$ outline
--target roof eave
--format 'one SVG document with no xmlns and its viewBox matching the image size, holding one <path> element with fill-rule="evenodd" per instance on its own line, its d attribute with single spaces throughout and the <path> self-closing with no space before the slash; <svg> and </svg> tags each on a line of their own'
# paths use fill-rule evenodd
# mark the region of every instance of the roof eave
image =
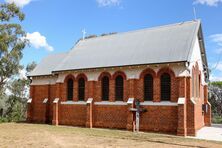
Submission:
<svg viewBox="0 0 222 148">
<path fill-rule="evenodd" d="M 184 60 L 180 61 L 176 61 L 168 62 L 154 63 L 150 63 L 138 64 L 124 65 L 112 66 L 102 67 L 98 67 L 84 68 L 74 69 L 70 69 L 60 70 L 52 71 L 52 75 L 53 74 L 61 72 L 72 71 L 86 70 L 97 69 L 112 68 L 121 67 L 136 66 L 151 65 L 167 64 L 178 63 L 183 63 L 188 62 L 187 60 Z"/>
<path fill-rule="evenodd" d="M 200 40 L 199 41 L 201 51 L 201 55 L 204 65 L 202 66 L 206 67 L 207 77 L 207 82 L 209 79 L 209 71 L 207 61 L 206 52 L 205 47 L 203 34 L 201 22 L 200 20 L 195 20 L 198 21 L 198 24 L 195 30 L 195 33 L 193 35 L 193 39 L 190 50 L 188 57 L 188 61 L 190 61 L 191 60 L 192 52 L 191 52 L 193 48 L 196 41 L 196 37 L 199 36 L 197 37 L 201 39 L 201 43 Z"/>
</svg>

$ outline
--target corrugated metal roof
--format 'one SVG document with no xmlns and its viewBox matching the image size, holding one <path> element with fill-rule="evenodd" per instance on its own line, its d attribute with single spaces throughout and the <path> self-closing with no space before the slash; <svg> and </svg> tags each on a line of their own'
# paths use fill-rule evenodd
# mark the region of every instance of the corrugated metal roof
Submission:
<svg viewBox="0 0 222 148">
<path fill-rule="evenodd" d="M 33 75 L 46 73 L 49 74 L 53 71 L 63 71 L 68 70 L 87 69 L 91 68 L 112 67 L 117 66 L 138 65 L 142 64 L 163 63 L 169 62 L 188 61 L 191 53 L 190 50 L 192 50 L 194 40 L 197 35 L 200 24 L 200 20 L 196 21 L 192 21 L 157 27 L 122 33 L 92 38 L 79 41 L 73 49 L 69 53 L 56 58 L 50 57 L 45 58 L 32 73 Z M 49 60 L 49 58 L 53 58 L 55 60 Z"/>
<path fill-rule="evenodd" d="M 63 59 L 67 56 L 68 53 L 62 53 L 58 54 L 53 54 L 46 57 L 39 63 L 36 67 L 29 75 L 30 76 L 35 76 L 50 75 L 52 74 L 52 72 L 55 68 L 61 61 Z"/>
</svg>

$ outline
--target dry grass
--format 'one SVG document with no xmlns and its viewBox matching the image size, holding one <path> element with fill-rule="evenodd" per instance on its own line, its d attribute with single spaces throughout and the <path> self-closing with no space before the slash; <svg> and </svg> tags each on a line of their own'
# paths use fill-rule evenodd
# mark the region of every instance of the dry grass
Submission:
<svg viewBox="0 0 222 148">
<path fill-rule="evenodd" d="M 50 125 L 33 124 L 15 123 L 5 123 L 0 125 L 0 147 L 82 147 L 119 147 L 145 147 L 143 148 L 152 147 L 198 147 L 203 148 L 207 147 L 211 147 L 215 148 L 218 147 L 222 147 L 222 143 L 218 142 L 200 140 L 184 138 L 170 135 L 149 133 L 134 133 L 126 131 L 115 130 L 103 129 L 92 129 L 76 127 L 59 126 L 57 127 Z"/>
</svg>

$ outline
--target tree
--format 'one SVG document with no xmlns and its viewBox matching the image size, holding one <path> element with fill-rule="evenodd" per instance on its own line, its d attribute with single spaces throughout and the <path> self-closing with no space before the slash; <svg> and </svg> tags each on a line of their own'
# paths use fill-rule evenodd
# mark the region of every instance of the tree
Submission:
<svg viewBox="0 0 222 148">
<path fill-rule="evenodd" d="M 33 61 L 32 63 L 28 64 L 26 68 L 27 74 L 31 72 L 33 70 L 35 70 L 33 69 L 37 66 L 36 62 Z"/>
<path fill-rule="evenodd" d="M 221 82 L 214 82 L 210 84 L 209 87 L 209 102 L 210 102 L 212 107 L 212 111 L 213 115 L 214 115 L 222 117 L 222 93 Z"/>
<path fill-rule="evenodd" d="M 8 88 L 11 93 L 11 95 L 9 95 L 7 100 L 6 102 L 7 110 L 5 114 L 8 121 L 20 121 L 24 119 L 25 119 L 26 108 L 27 102 L 29 95 L 29 90 L 30 80 L 25 78 L 17 78 L 19 79 L 15 79 L 9 84 Z M 30 71 L 31 72 L 36 66 L 36 64 L 35 62 L 31 62 L 33 63 L 27 65 L 26 70 L 26 77 Z"/>
<path fill-rule="evenodd" d="M 19 22 L 23 21 L 25 16 L 17 6 L 13 3 L 11 4 L 0 4 L 0 22 L 1 20 L 0 27 L 0 92 L 2 91 L 8 79 L 19 72 L 19 70 L 23 67 L 20 65 L 20 61 L 22 57 L 22 51 L 25 47 L 28 42 L 25 38 L 25 33 L 22 28 L 20 24 L 16 23 L 10 23 L 11 21 L 15 22 Z M 18 20 L 14 20 L 16 18 Z"/>
</svg>

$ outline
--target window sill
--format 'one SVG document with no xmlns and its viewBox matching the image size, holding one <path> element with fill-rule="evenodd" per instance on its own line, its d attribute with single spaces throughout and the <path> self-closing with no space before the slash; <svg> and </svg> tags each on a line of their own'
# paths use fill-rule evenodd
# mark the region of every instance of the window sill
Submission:
<svg viewBox="0 0 222 148">
<path fill-rule="evenodd" d="M 63 101 L 65 102 L 61 102 L 61 104 L 66 105 L 86 105 L 88 103 L 85 101 Z"/>
<path fill-rule="evenodd" d="M 112 102 L 108 101 L 102 101 L 100 102 L 96 102 L 93 104 L 98 105 L 127 105 L 127 102 L 119 101 Z"/>
<path fill-rule="evenodd" d="M 149 106 L 178 106 L 178 103 L 177 102 L 165 101 L 158 102 L 148 101 L 143 101 L 145 102 L 141 102 L 140 105 Z"/>
</svg>

